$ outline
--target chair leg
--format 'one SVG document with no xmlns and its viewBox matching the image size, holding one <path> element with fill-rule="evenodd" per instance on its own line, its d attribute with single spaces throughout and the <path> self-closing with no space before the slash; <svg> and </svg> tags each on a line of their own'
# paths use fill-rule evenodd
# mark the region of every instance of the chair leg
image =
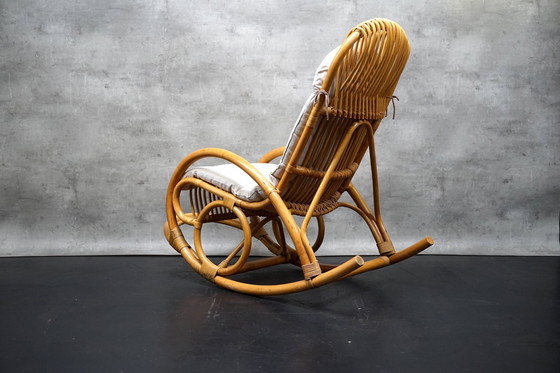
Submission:
<svg viewBox="0 0 560 373">
<path fill-rule="evenodd" d="M 354 186 L 351 183 L 348 188 L 348 192 L 356 205 L 344 202 L 339 202 L 339 207 L 345 207 L 354 211 L 360 215 L 369 228 L 376 242 L 380 256 L 364 263 L 365 264 L 342 278 L 350 277 L 358 274 L 373 270 L 397 263 L 419 253 L 434 244 L 433 238 L 428 236 L 407 248 L 398 252 L 396 252 L 387 232 L 384 227 L 379 227 L 377 222 L 368 206 L 363 198 Z M 338 265 L 326 264 L 320 263 L 321 270 L 325 272 L 334 270 Z M 384 234 L 381 233 L 382 229 Z"/>
</svg>

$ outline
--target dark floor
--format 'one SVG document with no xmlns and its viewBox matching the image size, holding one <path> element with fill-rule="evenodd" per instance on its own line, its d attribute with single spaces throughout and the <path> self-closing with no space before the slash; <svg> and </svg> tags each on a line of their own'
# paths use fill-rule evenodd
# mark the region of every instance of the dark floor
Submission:
<svg viewBox="0 0 560 373">
<path fill-rule="evenodd" d="M 422 255 L 399 264 L 304 293 L 266 298 L 243 295 L 221 289 L 197 276 L 180 257 L 88 257 L 0 258 L 0 372 L 254 372 L 560 372 L 560 257 L 479 257 Z M 296 267 L 286 266 L 274 271 L 282 278 L 292 279 Z"/>
</svg>

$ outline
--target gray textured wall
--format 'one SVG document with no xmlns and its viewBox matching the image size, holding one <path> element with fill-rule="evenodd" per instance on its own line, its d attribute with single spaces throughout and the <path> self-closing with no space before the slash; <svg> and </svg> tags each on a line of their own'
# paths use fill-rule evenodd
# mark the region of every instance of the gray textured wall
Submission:
<svg viewBox="0 0 560 373">
<path fill-rule="evenodd" d="M 378 134 L 381 187 L 386 224 L 397 246 L 407 245 L 429 233 L 438 241 L 431 253 L 558 255 L 560 183 L 559 153 L 559 1 L 351 1 L 250 1 L 0 0 L 0 255 L 27 255 L 173 253 L 161 235 L 165 189 L 172 169 L 185 154 L 202 147 L 224 147 L 255 161 L 268 150 L 284 144 L 295 119 L 311 88 L 312 74 L 325 53 L 342 41 L 348 29 L 366 18 L 383 17 L 398 21 L 407 31 L 413 51 L 397 92 L 397 121 L 386 120 Z M 341 211 L 338 216 L 349 220 L 336 224 L 329 218 L 330 233 L 323 253 L 346 253 L 349 247 L 365 254 L 368 243 L 365 229 L 353 215 Z M 358 183 L 367 187 L 365 167 L 358 177 Z"/>
</svg>

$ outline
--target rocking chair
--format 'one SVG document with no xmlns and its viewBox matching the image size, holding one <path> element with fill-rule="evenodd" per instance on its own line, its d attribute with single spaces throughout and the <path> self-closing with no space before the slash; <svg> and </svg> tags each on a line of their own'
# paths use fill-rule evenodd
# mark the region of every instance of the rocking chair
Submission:
<svg viewBox="0 0 560 373">
<path fill-rule="evenodd" d="M 305 104 L 286 147 L 276 149 L 263 156 L 258 163 L 251 163 L 230 151 L 214 148 L 201 149 L 190 154 L 181 161 L 172 175 L 166 195 L 166 222 L 164 232 L 166 239 L 197 273 L 215 284 L 239 292 L 258 295 L 273 295 L 304 291 L 368 271 L 397 263 L 420 252 L 434 243 L 429 236 L 401 251 L 396 252 L 381 219 L 374 141 L 374 135 L 394 98 L 393 93 L 409 55 L 409 41 L 400 25 L 385 19 L 371 19 L 351 29 L 342 44 L 326 56 L 317 71 L 314 82 L 314 91 Z M 323 216 L 340 207 L 352 209 L 365 221 L 377 245 L 379 256 L 366 262 L 358 255 L 339 265 L 319 264 L 315 254 L 321 245 L 325 231 Z M 203 225 L 215 223 L 239 229 L 243 235 L 242 242 L 232 246 L 231 253 L 220 263 L 212 262 L 202 247 L 201 232 Z M 301 268 L 302 277 L 299 281 L 269 285 L 248 283 L 235 279 L 236 274 L 289 262 Z M 369 152 L 373 190 L 373 212 L 352 183 L 352 179 L 366 151 Z M 258 239 L 274 255 L 249 260 L 253 238 Z M 202 158 L 218 158 L 229 163 L 215 166 L 192 166 Z M 194 249 L 187 243 L 180 228 L 184 223 L 193 227 Z M 308 237 L 308 225 L 314 217 L 317 225 L 317 237 L 312 244 Z M 354 203 L 343 202 L 339 199 L 346 192 Z M 191 204 L 187 213 L 182 204 Z M 279 164 L 270 162 L 281 156 Z M 292 243 L 286 239 L 286 230 Z"/>
</svg>

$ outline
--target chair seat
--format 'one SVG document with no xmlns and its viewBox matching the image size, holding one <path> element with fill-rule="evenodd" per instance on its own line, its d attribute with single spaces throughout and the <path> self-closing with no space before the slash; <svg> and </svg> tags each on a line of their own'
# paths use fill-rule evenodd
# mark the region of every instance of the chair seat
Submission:
<svg viewBox="0 0 560 373">
<path fill-rule="evenodd" d="M 209 183 L 247 202 L 256 202 L 264 200 L 266 196 L 263 191 L 255 181 L 240 168 L 233 164 L 221 164 L 223 165 L 194 167 L 186 172 L 185 177 L 193 177 Z M 278 168 L 278 164 L 262 163 L 253 163 L 252 165 L 263 175 L 268 178 L 273 185 L 278 184 L 278 180 L 270 174 Z"/>
</svg>

